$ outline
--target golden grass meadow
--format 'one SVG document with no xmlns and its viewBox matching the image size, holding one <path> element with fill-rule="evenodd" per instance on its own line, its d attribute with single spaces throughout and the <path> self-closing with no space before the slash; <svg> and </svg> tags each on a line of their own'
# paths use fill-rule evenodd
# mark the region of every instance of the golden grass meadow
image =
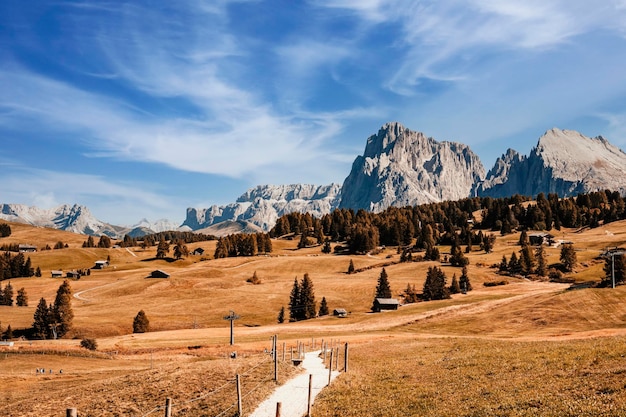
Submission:
<svg viewBox="0 0 626 417">
<path fill-rule="evenodd" d="M 87 236 L 11 223 L 12 234 L 0 243 L 26 243 L 41 247 L 63 241 L 69 248 L 29 253 L 33 267 L 41 267 L 42 277 L 11 279 L 14 290 L 24 287 L 29 297 L 29 307 L 0 306 L 0 324 L 15 330 L 30 327 L 38 300 L 43 297 L 50 303 L 63 279 L 51 278 L 51 271 L 90 268 L 98 260 L 110 258 L 111 266 L 70 282 L 73 292 L 74 327 L 69 337 L 59 340 L 14 340 L 14 346 L 0 346 L 0 413 L 7 416 L 61 416 L 67 408 L 77 408 L 79 416 L 134 416 L 161 415 L 165 398 L 172 398 L 174 416 L 236 416 L 234 377 L 240 373 L 244 394 L 243 408 L 245 416 L 276 387 L 270 354 L 272 336 L 278 337 L 278 385 L 300 371 L 289 362 L 290 349 L 300 342 L 318 347 L 323 341 L 342 348 L 349 343 L 349 368 L 318 396 L 311 414 L 320 416 L 626 416 L 626 287 L 568 290 L 569 284 L 500 276 L 492 266 L 518 249 L 519 234 L 498 236 L 492 253 L 475 250 L 467 255 L 473 291 L 445 300 L 402 305 L 397 311 L 370 313 L 373 297 L 383 263 L 393 292 L 399 296 L 409 283 L 421 291 L 430 262 L 400 263 L 396 248 L 389 247 L 375 255 L 347 256 L 321 253 L 320 246 L 297 250 L 297 240 L 274 240 L 270 256 L 213 259 L 215 241 L 188 245 L 190 250 L 205 248 L 205 255 L 192 255 L 179 260 L 155 260 L 156 248 L 81 248 Z M 601 280 L 604 262 L 597 259 L 603 247 L 625 245 L 626 222 L 617 222 L 585 231 L 561 230 L 556 238 L 573 241 L 579 264 L 566 278 L 579 282 Z M 344 318 L 329 316 L 293 323 L 277 323 L 278 310 L 288 306 L 293 280 L 309 273 L 318 303 L 325 296 L 330 309 L 345 308 L 350 314 Z M 144 310 L 150 321 L 150 333 L 132 334 L 132 321 L 139 310 Z M 234 324 L 234 347 L 229 344 L 229 323 L 223 319 L 231 310 L 241 317 Z M 94 338 L 99 346 L 95 352 L 80 347 L 81 338 Z M 560 248 L 546 248 L 549 263 L 558 263 Z M 171 274 L 167 279 L 147 278 L 156 268 Z M 346 274 L 351 258 L 356 268 L 372 267 L 360 273 Z M 450 283 L 453 273 L 460 275 L 460 269 L 442 265 Z M 482 284 L 505 279 L 508 285 L 487 287 Z M 246 281 L 255 272 L 262 282 L 257 286 Z M 46 369 L 46 374 L 35 373 L 36 368 Z"/>
</svg>

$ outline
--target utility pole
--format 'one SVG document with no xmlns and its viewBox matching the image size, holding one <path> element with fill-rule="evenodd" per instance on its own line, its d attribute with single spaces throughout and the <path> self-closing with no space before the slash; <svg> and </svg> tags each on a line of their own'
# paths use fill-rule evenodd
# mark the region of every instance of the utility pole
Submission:
<svg viewBox="0 0 626 417">
<path fill-rule="evenodd" d="M 234 345 L 234 320 L 236 320 L 240 318 L 240 316 L 236 314 L 235 313 L 235 312 L 231 310 L 229 315 L 228 316 L 224 316 L 223 319 L 226 320 L 230 321 L 230 346 Z"/>
</svg>

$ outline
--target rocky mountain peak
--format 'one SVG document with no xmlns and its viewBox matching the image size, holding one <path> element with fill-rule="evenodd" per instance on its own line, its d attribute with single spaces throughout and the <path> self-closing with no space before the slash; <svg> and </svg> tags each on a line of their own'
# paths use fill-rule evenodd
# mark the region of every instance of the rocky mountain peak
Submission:
<svg viewBox="0 0 626 417">
<path fill-rule="evenodd" d="M 349 175 L 343 183 L 340 207 L 380 211 L 390 206 L 410 205 L 458 199 L 468 197 L 475 183 L 484 178 L 484 169 L 478 157 L 465 145 L 453 142 L 438 142 L 420 132 L 412 131 L 396 122 L 386 124 L 374 135 L 369 137 L 363 155 L 356 158 Z"/>
<path fill-rule="evenodd" d="M 479 194 L 495 197 L 503 197 L 517 193 L 534 197 L 539 193 L 555 193 L 562 197 L 576 194 L 607 189 L 618 191 L 624 194 L 626 187 L 622 179 L 626 171 L 626 154 L 601 136 L 590 138 L 576 131 L 553 128 L 540 137 L 537 144 L 526 157 L 508 159 L 504 157 L 497 160 L 495 166 L 489 172 L 486 179 L 479 187 Z"/>
</svg>

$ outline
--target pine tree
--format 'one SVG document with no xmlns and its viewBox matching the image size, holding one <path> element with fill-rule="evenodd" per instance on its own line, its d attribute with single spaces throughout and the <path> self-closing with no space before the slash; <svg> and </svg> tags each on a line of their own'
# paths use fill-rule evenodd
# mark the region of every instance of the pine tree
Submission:
<svg viewBox="0 0 626 417">
<path fill-rule="evenodd" d="M 423 299 L 427 301 L 430 300 L 440 300 L 450 298 L 449 290 L 446 286 L 446 277 L 444 272 L 440 268 L 436 267 L 429 267 L 423 289 Z"/>
<path fill-rule="evenodd" d="M 355 269 L 354 264 L 352 259 L 350 259 L 350 261 L 347 273 L 349 274 L 353 274 L 355 271 Z"/>
<path fill-rule="evenodd" d="M 279 312 L 277 319 L 278 323 L 284 323 L 285 319 L 285 308 L 286 307 L 282 306 Z"/>
<path fill-rule="evenodd" d="M 328 239 L 326 239 L 322 248 L 322 253 L 328 254 L 331 253 L 331 247 L 330 240 Z"/>
<path fill-rule="evenodd" d="M 378 279 L 378 284 L 377 284 L 375 296 L 373 301 L 372 310 L 373 312 L 375 309 L 375 300 L 378 298 L 388 298 L 386 299 L 392 298 L 392 293 L 385 268 L 383 268 Z"/>
<path fill-rule="evenodd" d="M 530 244 L 530 243 L 526 230 L 523 230 L 520 235 L 518 242 L 518 245 L 522 246 Z"/>
<path fill-rule="evenodd" d="M 451 247 L 451 255 L 449 261 L 452 266 L 459 266 L 461 267 L 466 265 L 469 264 L 469 260 L 465 256 L 458 245 L 455 242 Z"/>
<path fill-rule="evenodd" d="M 523 244 L 520 254 L 520 259 L 521 271 L 525 276 L 529 275 L 533 272 L 535 264 L 535 258 L 531 248 L 529 244 Z"/>
<path fill-rule="evenodd" d="M 547 274 L 548 268 L 547 257 L 543 246 L 541 245 L 536 248 L 535 252 L 536 268 L 535 273 L 544 278 Z"/>
<path fill-rule="evenodd" d="M 57 325 L 56 332 L 58 337 L 62 337 L 69 332 L 72 327 L 73 318 L 74 316 L 71 304 L 72 296 L 72 292 L 69 281 L 65 280 L 58 290 L 52 310 L 53 314 L 53 320 Z"/>
<path fill-rule="evenodd" d="M 561 251 L 560 260 L 566 272 L 570 272 L 572 271 L 577 262 L 577 258 L 575 250 L 572 244 L 562 244 Z"/>
<path fill-rule="evenodd" d="M 323 297 L 321 301 L 319 310 L 318 315 L 319 316 L 324 316 L 329 315 L 329 309 L 325 297 Z"/>
<path fill-rule="evenodd" d="M 5 333 L 4 334 L 4 339 L 9 340 L 13 339 L 13 333 L 11 325 L 9 324 Z"/>
<path fill-rule="evenodd" d="M 45 339 L 49 333 L 49 311 L 48 306 L 45 299 L 42 297 L 39 301 L 38 305 L 35 311 L 33 319 L 33 330 L 34 336 L 41 339 Z"/>
<path fill-rule="evenodd" d="M 187 246 L 185 245 L 183 240 L 178 240 L 174 248 L 174 256 L 176 260 L 180 259 L 189 255 L 189 251 Z"/>
<path fill-rule="evenodd" d="M 508 268 L 509 273 L 514 274 L 519 274 L 521 271 L 521 265 L 518 258 L 516 253 L 512 252 L 511 256 L 509 261 Z"/>
<path fill-rule="evenodd" d="M 144 311 L 145 310 L 140 310 L 135 317 L 133 321 L 133 333 L 142 333 L 149 332 L 150 327 L 148 318 Z"/>
<path fill-rule="evenodd" d="M 501 262 L 499 265 L 499 272 L 504 272 L 508 270 L 508 262 L 505 255 L 503 255 Z"/>
<path fill-rule="evenodd" d="M 453 275 L 449 290 L 451 294 L 457 294 L 461 292 L 461 290 L 456 274 L 453 274 Z"/>
<path fill-rule="evenodd" d="M 24 287 L 23 289 L 23 287 L 19 289 L 17 294 L 16 301 L 17 306 L 28 306 L 28 297 Z"/>
<path fill-rule="evenodd" d="M 310 319 L 316 317 L 317 311 L 315 297 L 314 293 L 313 284 L 308 273 L 305 273 L 301 282 L 300 289 L 300 303 L 303 307 L 304 313 L 303 319 Z"/>
<path fill-rule="evenodd" d="M 9 282 L 2 291 L 3 293 L 2 300 L 2 304 L 8 306 L 12 306 L 14 302 L 13 298 L 14 294 L 13 288 L 10 282 Z"/>
<path fill-rule="evenodd" d="M 301 319 L 302 315 L 303 308 L 300 304 L 300 286 L 297 277 L 294 280 L 294 281 L 290 296 L 289 309 L 290 321 L 297 321 Z"/>
<path fill-rule="evenodd" d="M 459 280 L 459 284 L 461 291 L 465 293 L 472 290 L 473 289 L 469 278 L 468 273 L 467 267 L 463 267 L 462 272 L 462 273 Z"/>
</svg>

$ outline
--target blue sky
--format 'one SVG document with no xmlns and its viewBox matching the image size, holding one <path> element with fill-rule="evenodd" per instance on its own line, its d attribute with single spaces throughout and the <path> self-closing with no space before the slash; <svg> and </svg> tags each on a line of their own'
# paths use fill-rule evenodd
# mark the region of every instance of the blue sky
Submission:
<svg viewBox="0 0 626 417">
<path fill-rule="evenodd" d="M 261 0 L 97 1 L 6 1 L 0 2 L 0 201 L 50 208 L 63 203 L 86 205 L 98 219 L 115 224 L 131 225 L 142 219 L 184 221 L 186 207 L 202 208 L 232 202 L 247 189 L 258 184 L 343 183 L 355 157 L 363 152 L 366 139 L 388 121 L 398 121 L 435 139 L 466 143 L 479 155 L 487 170 L 510 147 L 527 154 L 544 132 L 553 127 L 577 130 L 588 136 L 602 135 L 625 150 L 626 146 L 626 0 L 448 0 L 444 1 L 376 0 Z"/>
</svg>

